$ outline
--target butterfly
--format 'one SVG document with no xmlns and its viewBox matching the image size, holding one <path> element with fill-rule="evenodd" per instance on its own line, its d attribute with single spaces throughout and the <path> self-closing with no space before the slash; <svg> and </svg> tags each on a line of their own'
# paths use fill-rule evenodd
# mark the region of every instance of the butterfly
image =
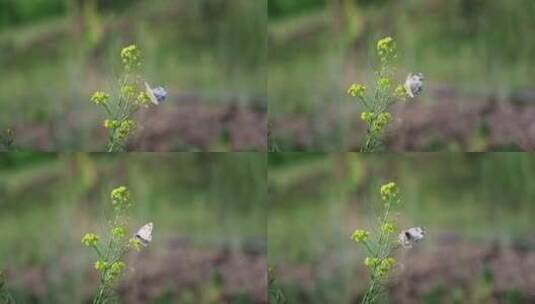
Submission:
<svg viewBox="0 0 535 304">
<path fill-rule="evenodd" d="M 153 104 L 157 105 L 165 100 L 167 96 L 167 92 L 163 87 L 159 87 L 152 89 L 147 82 L 145 82 L 146 92 L 150 99 Z"/>
<path fill-rule="evenodd" d="M 413 98 L 418 95 L 423 91 L 423 82 L 424 78 L 422 73 L 419 73 L 414 75 L 412 74 L 408 75 L 404 85 L 406 91 L 408 95 L 412 98 Z"/>
<path fill-rule="evenodd" d="M 150 242 L 152 241 L 152 236 L 153 224 L 154 223 L 150 222 L 141 227 L 137 232 L 135 236 L 137 240 L 139 240 L 141 244 L 145 247 L 147 247 Z"/>
<path fill-rule="evenodd" d="M 399 235 L 399 241 L 401 245 L 405 248 L 412 248 L 413 244 L 423 239 L 425 234 L 425 232 L 423 228 L 419 227 L 414 227 L 406 230 L 401 231 Z"/>
</svg>

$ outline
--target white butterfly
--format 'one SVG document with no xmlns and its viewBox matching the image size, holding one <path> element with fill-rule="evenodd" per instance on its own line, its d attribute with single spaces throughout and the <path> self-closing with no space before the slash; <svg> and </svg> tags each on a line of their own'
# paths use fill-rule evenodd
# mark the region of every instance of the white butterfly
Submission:
<svg viewBox="0 0 535 304">
<path fill-rule="evenodd" d="M 166 99 L 167 93 L 165 89 L 161 87 L 159 87 L 152 89 L 147 82 L 145 82 L 146 92 L 150 99 L 153 104 L 157 105 Z"/>
<path fill-rule="evenodd" d="M 412 74 L 408 75 L 404 85 L 406 91 L 408 95 L 412 98 L 413 98 L 418 95 L 423 91 L 423 82 L 424 78 L 422 73 L 419 73 L 414 75 Z"/>
<path fill-rule="evenodd" d="M 150 242 L 152 241 L 152 236 L 153 224 L 154 223 L 150 222 L 141 227 L 137 232 L 135 236 L 140 242 L 143 246 L 147 247 Z"/>
<path fill-rule="evenodd" d="M 424 238 L 425 232 L 421 227 L 415 227 L 405 230 L 401 231 L 399 235 L 399 241 L 401 245 L 405 248 L 412 248 L 413 244 L 423 239 Z"/>
</svg>

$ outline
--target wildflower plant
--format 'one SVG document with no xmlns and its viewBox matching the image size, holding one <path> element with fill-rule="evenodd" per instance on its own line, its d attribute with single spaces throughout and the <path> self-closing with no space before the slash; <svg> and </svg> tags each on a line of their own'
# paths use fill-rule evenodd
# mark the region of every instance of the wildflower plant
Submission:
<svg viewBox="0 0 535 304">
<path fill-rule="evenodd" d="M 140 71 L 142 64 L 142 58 L 141 51 L 133 44 L 122 49 L 120 53 L 123 69 L 122 73 L 118 79 L 119 87 L 118 92 L 114 95 L 101 91 L 97 91 L 91 96 L 90 101 L 105 111 L 106 118 L 103 123 L 104 128 L 108 129 L 108 152 L 124 151 L 129 136 L 133 133 L 137 126 L 133 115 L 142 108 L 146 108 L 152 105 L 156 105 L 165 100 L 167 93 L 165 89 L 161 87 L 152 89 L 142 78 Z"/>
<path fill-rule="evenodd" d="M 380 148 L 382 144 L 382 138 L 386 128 L 393 119 L 390 109 L 397 101 L 404 101 L 413 99 L 415 96 L 421 93 L 423 86 L 423 78 L 422 74 L 418 74 L 414 75 L 410 74 L 404 84 L 400 84 L 394 85 L 395 62 L 398 57 L 395 41 L 389 36 L 378 41 L 376 48 L 380 63 L 377 72 L 376 70 L 377 78 L 372 90 L 361 84 L 352 84 L 347 91 L 347 94 L 357 99 L 364 109 L 361 113 L 360 118 L 367 124 L 367 132 L 361 147 L 361 152 L 371 152 Z"/>
<path fill-rule="evenodd" d="M 378 220 L 376 233 L 373 234 L 368 231 L 360 229 L 355 230 L 351 236 L 352 240 L 364 248 L 367 254 L 363 262 L 368 269 L 369 273 L 369 286 L 361 302 L 363 304 L 367 304 L 376 303 L 385 290 L 385 283 L 388 279 L 397 262 L 393 256 L 393 251 L 401 247 L 406 248 L 412 247 L 412 244 L 422 239 L 424 234 L 423 229 L 417 227 L 402 231 L 397 234 L 398 230 L 398 226 L 392 213 L 401 203 L 399 189 L 394 182 L 390 182 L 380 187 L 380 194 L 383 211 Z M 417 235 L 412 235 L 417 229 L 421 233 Z"/>
<path fill-rule="evenodd" d="M 83 246 L 90 248 L 96 253 L 96 259 L 93 264 L 95 270 L 98 274 L 99 284 L 92 304 L 107 303 L 115 297 L 115 292 L 114 288 L 116 284 L 122 276 L 126 267 L 124 259 L 125 255 L 131 250 L 138 251 L 147 246 L 150 240 L 146 241 L 147 236 L 141 237 L 139 232 L 132 237 L 128 238 L 127 224 L 129 219 L 128 212 L 133 206 L 130 193 L 126 187 L 122 186 L 111 191 L 111 201 L 113 208 L 113 216 L 109 226 L 108 233 L 103 237 L 91 232 L 84 235 L 81 240 Z M 152 230 L 152 223 L 143 226 L 150 225 L 149 237 Z"/>
</svg>

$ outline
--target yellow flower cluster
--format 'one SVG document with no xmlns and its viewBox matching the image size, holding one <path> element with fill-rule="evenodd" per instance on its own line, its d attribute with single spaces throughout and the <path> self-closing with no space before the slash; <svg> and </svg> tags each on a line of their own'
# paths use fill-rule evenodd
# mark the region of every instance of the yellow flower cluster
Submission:
<svg viewBox="0 0 535 304">
<path fill-rule="evenodd" d="M 120 122 L 116 120 L 112 120 L 106 119 L 105 121 L 104 119 L 104 124 L 103 124 L 105 128 L 110 129 L 114 129 L 120 126 Z"/>
<path fill-rule="evenodd" d="M 126 99 L 129 99 L 135 96 L 136 90 L 134 86 L 130 85 L 125 85 L 120 88 L 122 96 Z"/>
<path fill-rule="evenodd" d="M 369 123 L 373 120 L 373 113 L 365 111 L 361 113 L 361 119 L 366 122 Z"/>
<path fill-rule="evenodd" d="M 406 90 L 404 86 L 400 84 L 401 85 L 398 85 L 394 91 L 394 96 L 403 100 L 405 100 L 408 96 L 407 90 Z"/>
<path fill-rule="evenodd" d="M 90 100 L 97 105 L 106 105 L 110 97 L 110 95 L 104 92 L 98 91 L 92 95 L 92 96 Z"/>
<path fill-rule="evenodd" d="M 141 106 L 148 106 L 150 99 L 149 95 L 145 92 L 140 92 L 136 99 L 138 105 Z"/>
<path fill-rule="evenodd" d="M 386 184 L 382 186 L 381 185 L 380 192 L 381 198 L 385 201 L 389 201 L 398 197 L 399 195 L 399 189 L 395 183 L 394 182 L 390 182 Z"/>
<path fill-rule="evenodd" d="M 117 211 L 123 211 L 129 209 L 132 205 L 130 198 L 130 194 L 127 188 L 123 186 L 118 187 L 112 190 L 111 195 L 112 204 L 116 210 Z"/>
<path fill-rule="evenodd" d="M 116 262 L 115 262 L 111 265 L 107 274 L 110 281 L 113 281 L 119 277 L 126 266 L 126 265 L 124 262 L 120 261 Z"/>
<path fill-rule="evenodd" d="M 131 45 L 122 49 L 120 55 L 124 66 L 126 70 L 132 70 L 140 67 L 141 65 L 141 53 L 139 49 L 135 45 Z"/>
<path fill-rule="evenodd" d="M 377 50 L 380 58 L 383 63 L 386 63 L 397 57 L 396 53 L 395 44 L 394 40 L 390 37 L 386 37 L 378 41 L 377 46 Z"/>
<path fill-rule="evenodd" d="M 389 89 L 390 89 L 391 85 L 392 85 L 392 81 L 390 79 L 386 78 L 383 77 L 378 79 L 377 83 L 379 90 L 385 91 Z"/>
<path fill-rule="evenodd" d="M 381 277 L 383 277 L 387 275 L 395 264 L 395 259 L 391 257 L 386 257 L 388 258 L 383 259 L 377 268 L 377 274 Z"/>
<path fill-rule="evenodd" d="M 120 141 L 125 140 L 132 131 L 136 128 L 136 124 L 134 120 L 130 119 L 129 119 L 122 121 L 117 129 L 117 136 Z"/>
<path fill-rule="evenodd" d="M 116 135 L 118 140 L 125 140 L 132 131 L 136 129 L 136 124 L 134 120 L 129 119 L 121 121 L 115 120 L 105 119 L 103 125 L 106 129 L 114 130 L 117 129 L 117 131 Z"/>
<path fill-rule="evenodd" d="M 387 275 L 395 264 L 396 263 L 395 259 L 391 257 L 386 257 L 388 258 L 381 259 L 374 257 L 366 257 L 364 261 L 364 263 L 371 271 L 376 273 L 379 277 L 383 277 Z"/>
<path fill-rule="evenodd" d="M 113 281 L 119 277 L 123 271 L 125 269 L 126 265 L 124 262 L 120 261 L 115 262 L 111 264 L 107 262 L 102 260 L 97 260 L 94 265 L 94 268 L 100 272 L 105 274 L 105 279 L 110 282 Z"/>
<path fill-rule="evenodd" d="M 136 250 L 136 251 L 140 251 L 142 247 L 142 246 L 141 242 L 137 239 L 135 238 L 130 238 L 128 244 L 129 242 L 129 247 Z"/>
<path fill-rule="evenodd" d="M 381 231 L 382 229 L 383 233 L 388 234 L 393 233 L 395 230 L 395 225 L 392 223 L 387 223 L 389 222 L 382 224 Z"/>
<path fill-rule="evenodd" d="M 117 226 L 117 227 L 112 228 L 111 232 L 113 236 L 114 237 L 119 239 L 124 237 L 126 234 L 126 230 L 125 228 L 121 226 Z"/>
<path fill-rule="evenodd" d="M 392 120 L 392 116 L 389 112 L 385 112 L 379 113 L 376 117 L 375 113 L 371 112 L 366 112 L 366 111 L 361 113 L 361 119 L 367 123 L 370 127 L 371 130 L 378 132 L 382 131 L 391 121 Z"/>
<path fill-rule="evenodd" d="M 99 236 L 93 233 L 86 233 L 83 237 L 81 241 L 82 244 L 88 247 L 92 247 L 96 246 L 99 240 Z"/>
<path fill-rule="evenodd" d="M 109 266 L 107 262 L 99 260 L 95 262 L 94 267 L 97 270 L 101 272 L 104 272 L 108 267 Z"/>
<path fill-rule="evenodd" d="M 378 115 L 378 116 L 373 127 L 378 131 L 382 130 L 392 119 L 392 115 L 388 112 L 383 112 Z"/>
<path fill-rule="evenodd" d="M 370 257 L 366 257 L 364 261 L 364 264 L 371 269 L 373 269 L 379 264 L 379 260 L 378 258 Z"/>
<path fill-rule="evenodd" d="M 347 91 L 348 94 L 354 97 L 363 97 L 366 91 L 366 87 L 362 85 L 358 84 L 352 84 L 348 90 Z"/>
<path fill-rule="evenodd" d="M 363 242 L 367 240 L 369 235 L 369 232 L 362 230 L 357 229 L 357 230 L 354 231 L 351 237 L 355 242 L 359 243 Z"/>
</svg>

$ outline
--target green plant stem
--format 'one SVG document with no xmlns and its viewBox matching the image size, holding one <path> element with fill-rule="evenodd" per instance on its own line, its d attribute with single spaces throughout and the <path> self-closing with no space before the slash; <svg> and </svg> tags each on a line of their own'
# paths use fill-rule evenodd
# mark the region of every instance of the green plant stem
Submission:
<svg viewBox="0 0 535 304">
<path fill-rule="evenodd" d="M 374 251 L 372 250 L 367 241 L 364 241 L 363 243 L 367 249 L 369 254 L 373 255 L 371 256 L 375 255 Z"/>
<path fill-rule="evenodd" d="M 374 150 L 374 143 L 373 145 L 374 139 L 369 129 L 368 129 L 365 141 L 365 143 L 361 148 L 361 152 L 373 152 Z"/>
<path fill-rule="evenodd" d="M 108 147 L 108 152 L 118 152 L 115 149 L 115 141 L 114 139 L 110 139 L 109 148 Z"/>
<path fill-rule="evenodd" d="M 367 242 L 363 242 L 363 243 L 373 258 L 377 258 L 380 262 L 387 257 L 390 253 L 390 248 L 386 234 L 383 228 L 388 221 L 389 216 L 391 207 L 393 202 L 389 200 L 386 204 L 385 212 L 379 222 L 380 232 L 378 240 L 378 247 L 376 252 L 373 251 Z M 380 287 L 379 282 L 381 279 L 377 274 L 377 265 L 375 265 L 371 271 L 370 285 L 365 295 L 362 300 L 361 304 L 370 304 L 374 302 L 380 291 Z"/>
<path fill-rule="evenodd" d="M 99 257 L 100 259 L 102 256 L 102 254 L 98 247 L 96 245 L 94 246 L 93 247 L 97 253 L 97 254 Z"/>
</svg>

